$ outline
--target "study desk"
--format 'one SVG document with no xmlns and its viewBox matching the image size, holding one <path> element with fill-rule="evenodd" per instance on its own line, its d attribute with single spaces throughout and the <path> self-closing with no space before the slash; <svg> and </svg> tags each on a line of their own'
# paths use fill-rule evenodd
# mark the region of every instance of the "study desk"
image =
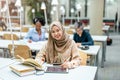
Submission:
<svg viewBox="0 0 120 80">
<path fill-rule="evenodd" d="M 11 32 L 14 34 L 16 34 L 19 38 L 24 37 L 27 35 L 27 32 L 20 32 L 22 33 L 18 32 Z M 3 36 L 5 34 L 10 34 L 12 33 L 9 31 L 0 31 L 0 36 Z"/>
<path fill-rule="evenodd" d="M 84 52 L 89 55 L 95 56 L 95 58 L 94 65 L 97 66 L 98 66 L 99 62 L 99 56 L 98 58 L 99 54 L 100 46 L 98 45 L 92 45 L 94 46 L 89 46 L 89 49 L 87 50 L 83 50 L 79 48 L 79 50 Z"/>
<path fill-rule="evenodd" d="M 69 71 L 70 72 L 66 74 L 58 73 L 45 73 L 42 75 L 34 75 L 36 74 L 21 77 L 17 75 L 10 70 L 9 65 L 5 67 L 1 69 L 0 70 L 0 79 L 3 80 L 94 80 L 95 78 L 96 76 L 97 78 L 97 67 L 87 66 L 81 66 L 74 69 L 70 69 Z M 7 61 L 4 62 L 9 63 Z"/>
<path fill-rule="evenodd" d="M 102 27 L 102 30 L 105 31 L 106 35 L 109 36 L 109 32 L 110 26 L 105 25 L 105 26 Z M 90 30 L 90 26 L 86 27 L 84 27 L 84 31 L 85 30 L 89 31 Z"/>
<path fill-rule="evenodd" d="M 47 41 L 32 42 L 32 43 L 29 43 L 21 40 L 16 40 L 14 41 L 14 44 L 21 44 L 21 45 L 27 45 L 31 50 L 36 50 L 36 51 L 39 51 L 42 47 Z M 95 63 L 94 64 L 95 66 L 98 66 L 98 61 L 99 59 L 98 59 L 98 54 L 99 54 L 100 46 L 99 45 L 89 46 L 89 49 L 88 50 L 82 50 L 83 52 L 87 53 L 88 55 L 92 55 L 95 56 Z M 0 40 L 0 48 L 2 48 L 2 49 L 8 49 L 8 46 L 9 44 L 12 44 L 12 40 Z M 4 53 L 4 57 L 6 53 Z M 3 43 L 4 43 L 4 46 Z M 81 50 L 81 49 L 80 50 Z"/>
<path fill-rule="evenodd" d="M 11 59 L 5 58 L 0 58 L 0 69 L 1 69 L 9 65 L 14 63 L 16 61 Z"/>
<path fill-rule="evenodd" d="M 102 44 L 102 54 L 101 65 L 102 69 L 104 66 L 104 62 L 106 59 L 106 46 L 107 36 L 102 36 L 98 35 L 100 36 L 96 35 L 92 35 L 93 40 L 96 42 L 101 42 Z"/>
<path fill-rule="evenodd" d="M 21 29 L 21 27 L 8 27 L 7 30 L 10 31 L 10 30 L 15 31 L 20 31 Z"/>
<path fill-rule="evenodd" d="M 21 40 L 14 40 L 14 44 L 27 45 L 29 47 L 30 47 L 31 50 L 40 50 L 40 49 L 42 46 L 43 45 L 47 42 L 46 41 L 42 41 L 29 43 L 25 41 Z M 8 48 L 8 45 L 11 44 L 12 44 L 12 40 L 0 40 L 0 48 Z M 4 42 L 4 46 L 3 44 Z"/>
<path fill-rule="evenodd" d="M 19 40 L 14 40 L 14 44 L 22 45 L 26 45 L 32 50 L 36 50 L 36 51 L 40 50 L 42 46 L 46 43 L 46 41 L 42 41 L 29 43 L 27 41 Z M 8 49 L 8 45 L 13 43 L 12 40 L 0 40 L 0 48 L 4 50 L 4 49 Z M 7 51 L 4 51 L 3 56 L 5 57 L 6 54 L 7 56 L 6 52 Z"/>
<path fill-rule="evenodd" d="M 31 50 L 34 50 L 39 51 L 42 47 L 47 41 L 42 41 L 29 43 L 21 40 L 17 41 L 19 40 L 15 40 L 14 43 L 15 44 L 27 45 Z M 86 54 L 95 56 L 95 61 L 94 65 L 97 66 L 98 66 L 98 59 L 99 61 L 98 56 L 100 48 L 100 46 L 98 45 L 92 45 L 94 46 L 89 46 L 89 49 L 88 50 L 84 50 L 78 49 L 80 50 L 86 53 Z M 0 40 L 0 48 L 4 48 L 7 49 L 9 44 L 12 44 L 12 40 Z M 5 43 L 4 44 L 4 45 L 1 44 Z M 4 54 L 5 56 L 5 53 Z"/>
</svg>

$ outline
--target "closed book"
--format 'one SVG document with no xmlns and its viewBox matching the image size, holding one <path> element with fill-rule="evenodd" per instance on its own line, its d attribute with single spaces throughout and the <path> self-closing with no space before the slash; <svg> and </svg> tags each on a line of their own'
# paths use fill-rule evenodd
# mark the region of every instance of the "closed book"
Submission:
<svg viewBox="0 0 120 80">
<path fill-rule="evenodd" d="M 12 71 L 20 76 L 23 76 L 32 74 L 36 73 L 36 71 L 34 67 L 29 66 L 21 64 L 14 64 L 9 66 Z"/>
</svg>

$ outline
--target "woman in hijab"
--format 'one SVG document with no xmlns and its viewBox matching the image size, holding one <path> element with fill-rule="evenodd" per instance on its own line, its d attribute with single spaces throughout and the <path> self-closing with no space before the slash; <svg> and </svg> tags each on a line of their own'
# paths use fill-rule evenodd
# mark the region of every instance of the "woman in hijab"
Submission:
<svg viewBox="0 0 120 80">
<path fill-rule="evenodd" d="M 56 21 L 55 21 L 51 23 L 49 30 L 49 36 L 47 44 L 40 50 L 35 59 L 38 63 L 43 64 L 45 61 L 50 64 L 57 63 L 61 63 L 61 65 L 60 66 L 64 68 L 72 68 L 76 67 L 80 65 L 80 56 L 79 51 L 75 43 L 72 39 L 71 40 L 67 34 L 66 34 L 64 29 L 60 22 Z"/>
</svg>

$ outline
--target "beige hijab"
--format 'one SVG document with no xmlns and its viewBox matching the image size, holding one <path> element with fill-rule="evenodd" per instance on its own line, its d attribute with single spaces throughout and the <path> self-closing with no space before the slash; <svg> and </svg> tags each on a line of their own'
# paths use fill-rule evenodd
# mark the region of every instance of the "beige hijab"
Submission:
<svg viewBox="0 0 120 80">
<path fill-rule="evenodd" d="M 69 47 L 72 41 L 69 37 L 65 32 L 65 30 L 61 24 L 60 22 L 56 21 L 55 21 L 51 23 L 49 30 L 49 35 L 47 47 L 47 51 L 46 54 L 47 52 L 46 59 L 48 63 L 52 63 L 55 62 L 55 58 L 59 55 L 56 53 L 64 53 Z M 57 40 L 52 37 L 51 32 L 53 26 L 57 26 L 58 27 L 62 30 L 63 34 L 61 40 Z"/>
</svg>

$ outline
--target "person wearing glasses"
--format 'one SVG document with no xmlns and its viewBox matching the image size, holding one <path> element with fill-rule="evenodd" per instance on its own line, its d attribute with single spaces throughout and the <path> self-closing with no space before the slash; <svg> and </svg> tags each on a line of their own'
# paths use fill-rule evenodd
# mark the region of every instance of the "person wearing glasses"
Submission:
<svg viewBox="0 0 120 80">
<path fill-rule="evenodd" d="M 6 26 L 5 22 L 4 22 L 2 17 L 0 17 L 0 26 L 3 31 L 7 30 L 7 26 Z"/>
<path fill-rule="evenodd" d="M 24 38 L 24 41 L 26 41 L 30 43 L 35 42 L 41 41 L 45 41 L 46 40 L 45 33 L 46 33 L 45 29 L 42 28 L 43 25 L 44 27 L 45 22 L 43 18 L 35 17 L 33 20 L 33 25 L 34 23 L 35 27 L 29 30 L 27 34 Z M 32 55 L 35 56 L 36 56 L 36 51 L 32 51 Z"/>
<path fill-rule="evenodd" d="M 82 22 L 76 22 L 75 24 L 75 28 L 76 32 L 74 34 L 73 39 L 76 43 L 78 47 L 82 46 L 83 45 L 94 45 L 94 42 L 89 32 L 82 29 L 85 27 L 83 26 Z"/>
</svg>

